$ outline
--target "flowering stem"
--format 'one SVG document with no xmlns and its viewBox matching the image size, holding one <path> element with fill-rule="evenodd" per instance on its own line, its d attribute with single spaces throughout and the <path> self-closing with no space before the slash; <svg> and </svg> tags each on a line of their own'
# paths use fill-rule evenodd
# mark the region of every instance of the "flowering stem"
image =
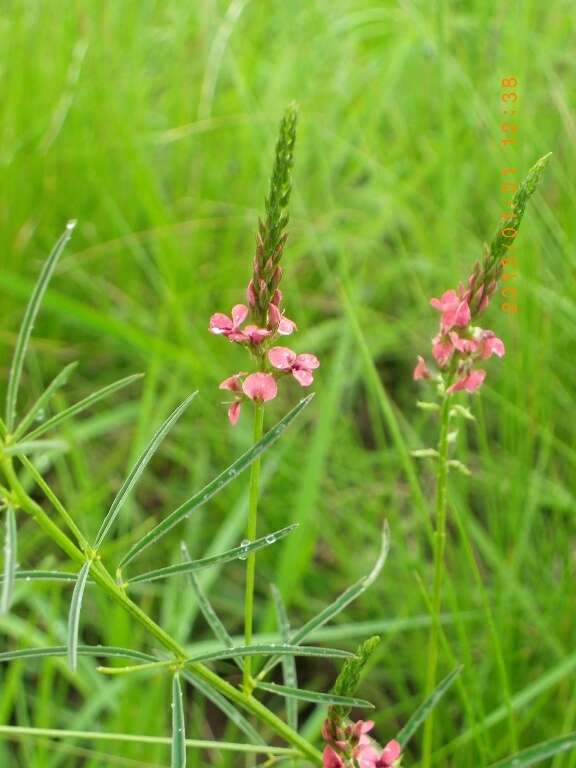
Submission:
<svg viewBox="0 0 576 768">
<path fill-rule="evenodd" d="M 246 574 L 244 630 L 245 646 L 252 644 L 253 626 L 254 591 L 255 579 L 256 553 L 252 552 L 248 554 Z M 246 537 L 247 541 L 253 541 L 257 535 L 257 525 L 259 492 L 261 461 L 259 456 L 251 466 L 249 490 L 249 507 L 246 531 Z M 264 422 L 264 408 L 263 403 L 255 401 L 254 416 L 253 439 L 255 444 L 262 438 Z M 244 672 L 243 677 L 244 689 L 248 694 L 253 690 L 251 657 L 245 657 L 244 662 Z"/>
<path fill-rule="evenodd" d="M 438 445 L 438 459 L 436 484 L 435 520 L 434 543 L 434 574 L 432 598 L 432 609 L 433 613 L 428 652 L 428 660 L 426 686 L 426 697 L 431 695 L 436 685 L 439 650 L 439 619 L 441 610 L 446 534 L 447 510 L 448 456 L 448 437 L 451 394 L 444 392 L 440 414 L 440 431 Z M 430 768 L 433 743 L 433 712 L 431 712 L 425 722 L 423 742 L 423 768 Z"/>
<path fill-rule="evenodd" d="M 321 765 L 321 755 L 317 749 L 251 695 L 231 685 L 202 663 L 194 662 L 186 665 L 192 674 L 208 683 L 211 687 L 267 725 L 283 739 L 297 749 L 315 765 Z M 182 663 L 189 655 L 187 651 L 128 597 L 126 593 L 115 581 L 102 562 L 97 558 L 93 560 L 90 574 L 92 579 L 117 603 L 154 636 L 162 646 L 174 654 L 176 663 Z M 88 556 L 79 549 L 66 533 L 57 526 L 37 502 L 30 497 L 20 482 L 9 457 L 3 457 L 0 463 L 12 496 L 17 506 L 32 516 L 49 537 L 75 562 L 83 566 Z"/>
</svg>

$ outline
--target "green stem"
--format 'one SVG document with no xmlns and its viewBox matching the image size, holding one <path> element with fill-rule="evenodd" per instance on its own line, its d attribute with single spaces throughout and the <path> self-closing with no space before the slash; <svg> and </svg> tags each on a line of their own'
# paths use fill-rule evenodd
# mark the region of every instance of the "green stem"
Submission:
<svg viewBox="0 0 576 768">
<path fill-rule="evenodd" d="M 436 687 L 439 650 L 440 616 L 442 604 L 442 587 L 444 572 L 447 512 L 448 456 L 448 438 L 451 394 L 444 393 L 440 414 L 440 431 L 438 445 L 438 459 L 436 485 L 434 551 L 434 570 L 432 600 L 432 622 L 429 641 L 426 686 L 426 697 L 430 696 Z M 434 719 L 432 711 L 425 722 L 423 741 L 423 768 L 430 768 L 432 755 Z"/>
<path fill-rule="evenodd" d="M 256 553 L 252 552 L 248 554 L 246 574 L 244 625 L 244 631 L 245 645 L 251 645 L 253 633 L 254 590 L 255 582 Z M 246 540 L 253 541 L 257 536 L 258 506 L 261 463 L 260 456 L 253 463 L 251 467 L 249 489 L 249 507 L 246 531 Z M 264 407 L 262 403 L 255 402 L 254 414 L 253 440 L 255 444 L 262 438 L 264 422 Z M 252 671 L 252 657 L 244 657 L 243 689 L 249 694 L 253 690 Z"/>
<path fill-rule="evenodd" d="M 272 712 L 249 694 L 231 685 L 203 664 L 196 662 L 186 665 L 193 674 L 208 683 L 211 687 L 267 725 L 288 743 L 297 749 L 314 764 L 321 765 L 322 757 L 317 749 L 286 724 Z M 179 644 L 130 599 L 109 573 L 101 561 L 95 560 L 91 567 L 91 576 L 115 602 L 119 604 L 168 650 L 176 655 L 176 661 L 183 661 L 189 655 L 184 647 Z M 32 516 L 44 530 L 75 563 L 84 564 L 86 556 L 27 493 L 19 481 L 10 458 L 3 457 L 1 464 L 5 477 L 20 508 Z"/>
</svg>

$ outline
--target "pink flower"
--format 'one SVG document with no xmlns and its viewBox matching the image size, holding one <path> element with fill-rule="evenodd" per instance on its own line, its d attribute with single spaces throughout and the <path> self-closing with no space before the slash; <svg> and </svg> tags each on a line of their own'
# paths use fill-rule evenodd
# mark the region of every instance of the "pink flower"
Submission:
<svg viewBox="0 0 576 768">
<path fill-rule="evenodd" d="M 451 358 L 454 351 L 454 346 L 449 336 L 444 336 L 440 333 L 432 339 L 432 350 L 434 358 L 440 367 L 445 366 Z"/>
<path fill-rule="evenodd" d="M 296 324 L 291 320 L 285 317 L 276 304 L 271 303 L 269 307 L 269 325 L 272 330 L 277 332 L 281 335 L 291 335 L 297 328 Z"/>
<path fill-rule="evenodd" d="M 247 376 L 242 385 L 242 389 L 245 395 L 253 401 L 264 402 L 274 399 L 277 394 L 277 382 L 271 374 L 258 372 Z"/>
<path fill-rule="evenodd" d="M 384 748 L 377 764 L 378 768 L 388 768 L 394 766 L 395 762 L 401 757 L 401 748 L 399 742 L 395 740 L 390 740 Z"/>
<path fill-rule="evenodd" d="M 462 298 L 453 290 L 449 290 L 444 293 L 440 299 L 432 298 L 430 302 L 433 307 L 442 313 L 441 323 L 442 330 L 447 331 L 451 330 L 455 326 L 466 326 L 470 323 L 471 317 L 470 310 L 466 298 Z"/>
<path fill-rule="evenodd" d="M 313 376 L 312 371 L 318 368 L 320 364 L 317 357 L 312 354 L 297 354 L 290 349 L 285 347 L 277 346 L 270 349 L 268 353 L 268 358 L 272 366 L 277 369 L 286 372 L 291 372 L 300 385 L 304 387 L 309 386 L 313 381 Z"/>
<path fill-rule="evenodd" d="M 477 369 L 462 373 L 457 381 L 447 389 L 448 394 L 463 390 L 472 393 L 478 390 L 482 384 L 486 376 L 486 372 L 481 369 Z"/>
<path fill-rule="evenodd" d="M 332 747 L 326 746 L 323 753 L 323 768 L 345 768 L 345 764 L 341 757 L 334 751 Z"/>
<path fill-rule="evenodd" d="M 478 342 L 473 339 L 468 339 L 460 337 L 455 331 L 451 331 L 449 334 L 450 341 L 455 349 L 464 354 L 473 354 L 477 352 L 479 347 Z"/>
<path fill-rule="evenodd" d="M 505 355 L 505 350 L 504 343 L 491 331 L 483 331 L 480 340 L 479 345 L 480 357 L 483 359 L 487 359 L 494 354 L 501 358 Z"/>
<path fill-rule="evenodd" d="M 231 317 L 221 313 L 214 313 L 210 319 L 209 329 L 213 334 L 220 335 L 224 335 L 232 341 L 240 342 L 246 340 L 245 336 L 240 330 L 241 324 L 246 320 L 249 311 L 248 307 L 242 304 L 234 305 L 231 313 Z"/>
<path fill-rule="evenodd" d="M 359 767 L 360 768 L 375 768 L 380 764 L 378 751 L 371 745 L 361 745 L 353 750 L 353 756 Z"/>
<path fill-rule="evenodd" d="M 415 381 L 427 378 L 429 378 L 430 374 L 425 361 L 424 361 L 423 357 L 419 355 L 417 359 L 417 363 L 414 370 L 413 374 L 413 378 Z"/>
<path fill-rule="evenodd" d="M 260 328 L 255 325 L 248 325 L 244 328 L 243 335 L 248 342 L 249 340 L 252 344 L 256 345 L 260 344 L 263 340 L 272 335 L 272 331 L 265 329 Z"/>
<path fill-rule="evenodd" d="M 235 426 L 239 418 L 241 409 L 242 383 L 242 377 L 246 375 L 246 372 L 241 372 L 226 379 L 220 383 L 219 388 L 223 390 L 231 391 L 237 395 L 236 400 L 228 407 L 228 417 L 231 424 Z"/>
<path fill-rule="evenodd" d="M 240 372 L 231 376 L 222 381 L 219 386 L 219 389 L 226 390 L 236 393 L 242 393 L 242 377 L 246 375 L 246 372 Z"/>
</svg>

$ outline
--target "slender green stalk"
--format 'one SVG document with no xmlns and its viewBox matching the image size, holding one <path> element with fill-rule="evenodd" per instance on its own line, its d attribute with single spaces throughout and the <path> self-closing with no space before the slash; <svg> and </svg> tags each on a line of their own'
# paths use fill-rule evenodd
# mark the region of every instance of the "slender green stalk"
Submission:
<svg viewBox="0 0 576 768">
<path fill-rule="evenodd" d="M 245 646 L 251 645 L 253 634 L 253 620 L 256 553 L 250 551 L 247 560 L 245 598 L 244 627 Z M 251 466 L 249 489 L 249 507 L 246 531 L 246 539 L 251 542 L 257 537 L 258 506 L 261 463 L 260 456 Z M 255 402 L 254 414 L 253 441 L 257 442 L 262 438 L 264 422 L 264 408 L 262 403 Z M 243 677 L 244 689 L 248 694 L 253 690 L 251 657 L 245 657 L 244 662 L 244 668 Z"/>
<path fill-rule="evenodd" d="M 436 686 L 439 651 L 439 637 L 440 627 L 439 622 L 442 600 L 442 587 L 444 572 L 447 508 L 448 458 L 448 436 L 451 394 L 444 392 L 440 415 L 440 431 L 438 445 L 438 459 L 436 485 L 434 548 L 434 572 L 432 598 L 432 608 L 433 612 L 428 651 L 428 661 L 426 683 L 426 697 L 430 697 Z M 423 742 L 423 768 L 430 768 L 432 756 L 434 717 L 432 712 L 425 723 Z"/>
<path fill-rule="evenodd" d="M 232 686 L 203 664 L 195 661 L 187 666 L 191 673 L 203 680 L 220 693 L 267 725 L 283 739 L 297 749 L 314 764 L 321 765 L 321 755 L 315 747 L 293 730 L 272 712 L 248 693 Z M 141 624 L 168 650 L 174 654 L 176 663 L 186 659 L 188 655 L 187 651 L 128 597 L 124 590 L 118 585 L 100 560 L 93 560 L 91 567 L 91 577 L 108 595 Z M 21 484 L 13 466 L 11 457 L 4 457 L 1 462 L 1 466 L 17 505 L 35 519 L 43 530 L 47 533 L 74 562 L 84 564 L 89 553 L 85 554 L 78 548 L 65 532 L 60 529 L 43 510 L 27 493 Z"/>
</svg>

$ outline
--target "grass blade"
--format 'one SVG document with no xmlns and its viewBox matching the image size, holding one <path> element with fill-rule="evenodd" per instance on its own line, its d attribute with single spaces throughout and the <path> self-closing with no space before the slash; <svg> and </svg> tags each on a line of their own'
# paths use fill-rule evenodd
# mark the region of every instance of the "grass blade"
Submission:
<svg viewBox="0 0 576 768">
<path fill-rule="evenodd" d="M 144 661 L 158 661 L 157 657 L 129 649 L 114 646 L 94 645 L 77 645 L 77 656 L 87 656 L 109 658 L 123 658 Z M 56 646 L 16 650 L 0 653 L 0 663 L 4 663 L 17 660 L 46 658 L 67 656 L 68 651 L 68 647 L 63 645 L 61 646 Z"/>
<path fill-rule="evenodd" d="M 403 749 L 413 735 L 426 719 L 443 696 L 455 681 L 462 671 L 462 667 L 459 666 L 446 676 L 439 684 L 432 693 L 414 713 L 409 720 L 396 737 L 398 741 Z"/>
<path fill-rule="evenodd" d="M 79 623 L 83 597 L 92 561 L 88 560 L 84 564 L 80 570 L 76 584 L 74 588 L 70 609 L 68 623 L 68 662 L 72 669 L 76 669 L 77 665 Z"/>
<path fill-rule="evenodd" d="M 6 425 L 8 432 L 12 431 L 15 422 L 18 391 L 22 373 L 24 361 L 35 320 L 48 284 L 61 254 L 72 234 L 76 221 L 70 221 L 45 262 L 26 309 L 19 332 L 15 348 L 7 386 L 6 407 Z"/>
<path fill-rule="evenodd" d="M 239 559 L 243 560 L 251 552 L 270 546 L 288 535 L 298 527 L 294 524 L 266 536 L 261 537 L 248 544 L 242 544 L 227 551 L 219 554 L 170 566 L 140 574 L 128 580 L 128 584 L 152 581 L 199 570 L 215 565 Z"/>
<path fill-rule="evenodd" d="M 232 649 L 228 648 L 196 654 L 186 659 L 184 663 L 215 661 L 233 659 L 239 656 L 255 656 L 275 654 L 308 657 L 335 658 L 352 658 L 354 654 L 338 649 L 309 646 L 305 646 L 282 644 L 261 644 L 246 646 L 238 646 Z"/>
<path fill-rule="evenodd" d="M 202 489 L 173 512 L 134 545 L 120 562 L 119 567 L 124 567 L 145 549 L 164 535 L 193 511 L 205 503 L 250 466 L 260 455 L 274 444 L 288 427 L 311 401 L 314 395 L 312 393 L 303 399 L 285 416 L 259 441 Z"/>
<path fill-rule="evenodd" d="M 201 693 L 225 714 L 228 719 L 240 730 L 244 733 L 253 744 L 264 746 L 265 742 L 246 717 L 229 701 L 224 696 L 214 689 L 205 681 L 192 675 L 189 671 L 183 669 L 182 674 L 186 681 Z"/>
<path fill-rule="evenodd" d="M 234 647 L 234 643 L 226 628 L 218 616 L 194 572 L 189 572 L 189 582 L 195 595 L 199 608 L 207 623 L 212 630 L 217 639 L 225 646 L 229 648 Z M 181 542 L 181 547 L 182 555 L 185 562 L 193 562 L 185 543 Z M 242 670 L 243 666 L 241 659 L 237 659 L 236 662 Z"/>
<path fill-rule="evenodd" d="M 115 521 L 129 494 L 136 484 L 161 443 L 168 433 L 191 403 L 198 392 L 194 392 L 185 399 L 170 415 L 157 430 L 149 443 L 138 458 L 134 466 L 115 497 L 95 539 L 94 548 L 99 548 Z"/>
<path fill-rule="evenodd" d="M 25 435 L 28 428 L 48 404 L 50 400 L 56 392 L 66 384 L 71 373 L 77 366 L 77 362 L 73 362 L 66 366 L 52 381 L 45 390 L 38 398 L 16 428 L 13 435 L 13 440 L 18 440 Z"/>
<path fill-rule="evenodd" d="M 326 705 L 336 705 L 341 706 L 374 709 L 374 705 L 365 700 L 353 697 L 348 697 L 322 693 L 295 688 L 288 686 L 271 683 L 261 683 L 258 687 L 263 690 L 280 695 L 296 702 L 299 700 Z"/>
<path fill-rule="evenodd" d="M 173 678 L 172 691 L 172 736 L 171 759 L 171 768 L 185 768 L 186 764 L 186 753 L 185 724 L 182 692 L 179 675 L 175 674 Z"/>
<path fill-rule="evenodd" d="M 290 643 L 290 624 L 284 603 L 280 592 L 275 585 L 272 585 L 272 593 L 280 636 L 283 643 Z M 284 686 L 289 689 L 297 689 L 298 687 L 296 666 L 294 657 L 290 656 L 282 656 L 282 669 Z M 294 730 L 298 731 L 298 710 L 296 697 L 287 696 L 286 703 L 286 708 L 287 722 Z"/>
<path fill-rule="evenodd" d="M 61 412 L 48 419 L 27 435 L 29 440 L 34 440 L 42 435 L 46 432 L 53 429 L 72 417 L 88 409 L 101 400 L 141 378 L 143 374 L 134 374 L 121 379 L 100 389 Z"/>
<path fill-rule="evenodd" d="M 5 534 L 4 545 L 4 561 L 2 585 L 2 591 L 0 601 L 0 614 L 8 613 L 11 605 L 12 599 L 13 588 L 17 566 L 17 532 L 14 507 L 8 505 L 6 509 Z"/>
<path fill-rule="evenodd" d="M 28 440 L 10 445 L 4 449 L 4 454 L 10 456 L 18 456 L 51 451 L 64 451 L 68 449 L 68 443 L 63 440 L 56 439 L 54 440 Z"/>
<path fill-rule="evenodd" d="M 574 750 L 576 747 L 576 732 L 573 732 L 568 735 L 544 742 L 529 748 L 515 755 L 491 765 L 489 768 L 525 768 L 539 763 L 546 759 L 556 755 Z"/>
<path fill-rule="evenodd" d="M 384 523 L 382 531 L 381 548 L 377 560 L 369 573 L 342 593 L 337 599 L 309 621 L 291 636 L 291 643 L 296 644 L 302 641 L 313 632 L 331 620 L 362 594 L 378 577 L 387 559 L 390 545 L 390 541 L 388 524 Z M 265 665 L 257 678 L 261 679 L 282 660 L 280 658 L 270 659 Z"/>
</svg>

